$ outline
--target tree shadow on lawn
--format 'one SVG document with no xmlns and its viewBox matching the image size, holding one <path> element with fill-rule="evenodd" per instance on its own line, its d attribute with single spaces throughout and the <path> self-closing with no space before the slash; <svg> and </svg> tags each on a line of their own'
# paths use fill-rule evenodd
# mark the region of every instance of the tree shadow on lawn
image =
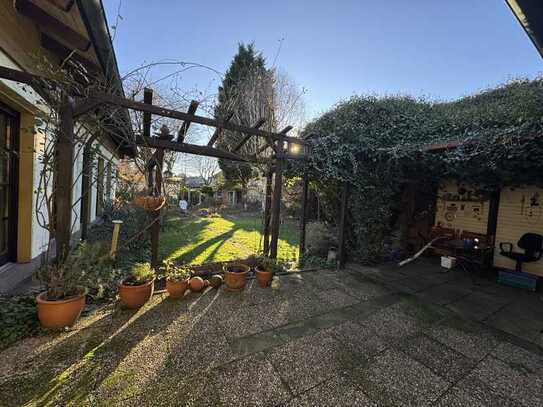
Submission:
<svg viewBox="0 0 543 407">
<path fill-rule="evenodd" d="M 190 263 L 207 250 L 213 246 L 216 245 L 210 253 L 206 257 L 205 262 L 213 258 L 213 257 L 224 243 L 225 243 L 227 239 L 232 238 L 234 234 L 238 228 L 234 227 L 228 231 L 221 234 L 211 239 L 206 240 L 200 244 L 196 246 L 187 252 L 181 254 L 177 256 L 172 256 L 179 248 L 179 247 L 164 256 L 164 258 L 169 258 L 174 261 L 179 262 Z"/>
<path fill-rule="evenodd" d="M 204 259 L 199 259 L 198 263 L 202 263 L 215 260 L 214 258 L 227 240 L 234 237 L 235 232 L 245 232 L 248 234 L 257 233 L 260 241 L 262 237 L 259 225 L 254 224 L 255 216 L 245 216 L 237 217 L 225 216 L 220 220 L 225 220 L 231 223 L 228 230 L 210 239 L 205 240 L 188 251 L 177 255 L 174 254 L 185 246 L 193 244 L 192 242 L 198 241 L 206 238 L 210 231 L 209 227 L 213 227 L 213 218 L 205 218 L 194 221 L 189 219 L 187 223 L 184 219 L 175 219 L 171 221 L 176 223 L 169 226 L 172 228 L 178 227 L 180 231 L 176 233 L 168 232 L 164 233 L 161 238 L 161 258 L 169 258 L 175 261 L 181 261 L 185 263 L 192 263 L 197 258 L 208 250 L 213 247 L 212 251 L 206 255 Z M 294 224 L 285 222 L 281 227 L 279 239 L 279 246 L 287 246 L 284 251 L 289 251 L 290 247 L 294 247 L 293 255 L 297 255 L 297 248 L 299 241 L 297 234 L 297 229 Z M 239 245 L 244 248 L 249 238 L 253 240 L 253 237 L 239 237 Z M 230 260 L 235 260 L 235 255 Z"/>
<path fill-rule="evenodd" d="M 48 349 L 31 357 L 20 367 L 29 371 L 25 373 L 13 375 L 6 380 L 0 383 L 0 405 L 19 406 L 27 403 L 31 405 L 65 405 L 71 403 L 85 403 L 90 393 L 101 385 L 109 376 L 114 375 L 120 363 L 144 340 L 151 334 L 158 335 L 165 329 L 179 316 L 182 310 L 171 301 L 155 296 L 146 306 L 136 311 L 117 308 L 108 318 L 111 323 L 104 323 L 103 319 L 88 326 Z"/>
</svg>

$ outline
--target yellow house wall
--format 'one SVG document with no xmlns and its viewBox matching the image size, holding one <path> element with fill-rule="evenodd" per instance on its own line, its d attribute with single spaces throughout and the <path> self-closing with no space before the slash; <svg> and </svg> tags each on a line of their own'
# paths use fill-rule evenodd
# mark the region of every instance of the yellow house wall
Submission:
<svg viewBox="0 0 543 407">
<path fill-rule="evenodd" d="M 444 181 L 440 186 L 438 193 L 438 198 L 436 204 L 436 208 L 435 225 L 437 226 L 476 233 L 486 234 L 487 230 L 489 203 L 488 201 L 478 202 L 467 202 L 452 200 L 446 200 L 442 198 L 448 194 L 458 195 L 458 184 L 454 181 Z M 474 190 L 474 188 L 464 185 L 463 187 L 469 190 Z"/>
<path fill-rule="evenodd" d="M 523 234 L 528 232 L 537 233 L 543 235 L 543 189 L 535 187 L 525 187 L 523 188 L 505 188 L 501 191 L 500 198 L 496 236 L 496 249 L 494 255 L 494 266 L 502 268 L 515 269 L 515 262 L 499 254 L 499 242 L 510 242 L 514 244 L 514 250 L 523 251 L 515 245 Z M 522 264 L 523 271 L 543 276 L 543 260 L 536 262 Z"/>
</svg>

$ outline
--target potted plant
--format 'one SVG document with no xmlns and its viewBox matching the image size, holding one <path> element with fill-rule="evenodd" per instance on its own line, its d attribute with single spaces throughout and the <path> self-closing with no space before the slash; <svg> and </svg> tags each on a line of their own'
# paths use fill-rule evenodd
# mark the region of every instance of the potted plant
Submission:
<svg viewBox="0 0 543 407">
<path fill-rule="evenodd" d="M 256 278 L 259 284 L 262 288 L 269 286 L 275 273 L 282 271 L 282 267 L 275 261 L 267 257 L 260 257 L 256 259 L 255 272 L 256 270 Z"/>
<path fill-rule="evenodd" d="M 246 283 L 246 278 L 249 271 L 250 271 L 250 267 L 244 264 L 238 263 L 230 264 L 224 266 L 224 281 L 228 289 L 232 291 L 237 291 L 241 290 L 245 287 Z"/>
<path fill-rule="evenodd" d="M 149 263 L 136 263 L 130 270 L 129 275 L 120 283 L 119 288 L 120 302 L 128 308 L 138 308 L 145 304 L 152 296 L 154 289 L 155 272 L 151 267 Z"/>
<path fill-rule="evenodd" d="M 85 304 L 86 295 L 88 291 L 86 287 L 93 284 L 93 280 L 98 279 L 99 275 L 96 271 L 100 269 L 108 269 L 113 265 L 113 261 L 108 255 L 107 248 L 99 244 L 83 244 L 72 252 L 60 263 L 46 263 L 38 271 L 38 278 L 46 285 L 46 290 L 36 297 L 38 318 L 43 327 L 51 329 L 59 329 L 71 326 L 76 322 Z"/>
<path fill-rule="evenodd" d="M 188 288 L 190 275 L 191 275 L 191 269 L 188 265 L 176 266 L 171 263 L 168 260 L 165 264 L 165 268 L 164 273 L 166 277 L 166 288 L 171 298 L 182 298 Z"/>
</svg>

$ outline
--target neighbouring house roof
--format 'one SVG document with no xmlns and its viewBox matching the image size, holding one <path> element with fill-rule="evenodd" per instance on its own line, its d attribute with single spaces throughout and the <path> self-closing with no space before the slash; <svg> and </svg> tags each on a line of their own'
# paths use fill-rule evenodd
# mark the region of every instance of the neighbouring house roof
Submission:
<svg viewBox="0 0 543 407">
<path fill-rule="evenodd" d="M 190 188 L 200 188 L 204 186 L 205 185 L 205 181 L 202 177 L 198 176 L 193 176 L 191 177 L 187 177 L 186 180 L 186 186 Z"/>
<path fill-rule="evenodd" d="M 520 24 L 526 32 L 542 57 L 543 55 L 543 2 L 540 0 L 506 0 L 507 3 Z"/>
</svg>

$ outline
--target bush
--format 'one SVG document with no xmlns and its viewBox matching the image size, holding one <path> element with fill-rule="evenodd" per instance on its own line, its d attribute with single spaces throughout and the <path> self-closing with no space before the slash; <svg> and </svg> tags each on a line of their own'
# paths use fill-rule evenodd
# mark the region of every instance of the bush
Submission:
<svg viewBox="0 0 543 407">
<path fill-rule="evenodd" d="M 329 248 L 335 244 L 335 239 L 329 227 L 322 222 L 312 222 L 307 224 L 306 229 L 306 253 L 311 256 L 315 256 L 323 258 L 326 258 L 328 253 Z"/>
<path fill-rule="evenodd" d="M 155 272 L 151 267 L 149 263 L 137 263 L 132 266 L 128 272 L 128 276 L 124 280 L 124 285 L 130 285 L 135 286 L 144 284 L 152 280 L 155 276 Z"/>
<path fill-rule="evenodd" d="M 36 303 L 34 297 L 11 297 L 9 298 L 0 298 L 0 350 L 4 349 L 22 338 L 36 334 L 40 332 L 40 326 L 36 312 Z"/>
</svg>

